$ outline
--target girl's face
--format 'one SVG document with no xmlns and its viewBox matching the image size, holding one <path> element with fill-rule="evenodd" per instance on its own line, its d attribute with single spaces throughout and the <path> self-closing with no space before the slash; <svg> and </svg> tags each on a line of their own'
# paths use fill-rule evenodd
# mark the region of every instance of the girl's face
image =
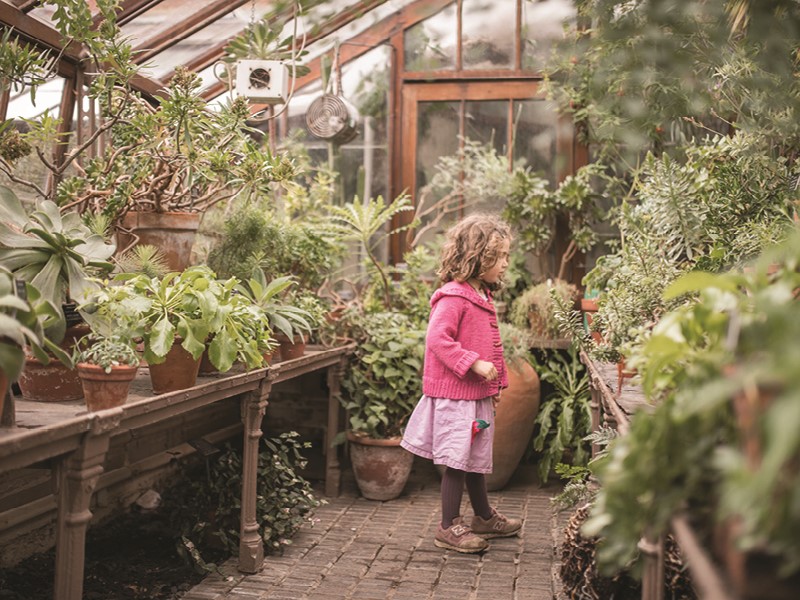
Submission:
<svg viewBox="0 0 800 600">
<path fill-rule="evenodd" d="M 496 263 L 486 270 L 486 272 L 481 276 L 481 280 L 487 284 L 496 284 L 501 280 L 508 266 L 509 262 L 510 241 L 509 239 L 505 239 L 500 242 L 498 249 L 498 257 Z"/>
</svg>

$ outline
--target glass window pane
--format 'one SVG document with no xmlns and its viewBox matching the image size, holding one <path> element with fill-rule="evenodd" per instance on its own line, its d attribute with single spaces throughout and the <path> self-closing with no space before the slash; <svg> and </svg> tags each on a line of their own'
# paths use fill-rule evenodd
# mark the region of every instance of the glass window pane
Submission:
<svg viewBox="0 0 800 600">
<path fill-rule="evenodd" d="M 462 4 L 462 68 L 476 70 L 482 69 L 513 68 L 515 56 L 516 18 L 516 0 L 472 0 Z"/>
<path fill-rule="evenodd" d="M 460 128 L 460 102 L 434 101 L 436 102 L 418 102 L 418 126 L 416 166 L 416 188 L 414 196 L 418 206 L 422 206 L 424 210 L 431 207 L 447 193 L 448 189 L 434 190 L 424 187 L 430 184 L 436 173 L 436 166 L 440 157 L 453 155 L 458 151 Z M 425 243 L 431 241 L 435 235 L 444 228 L 440 227 L 424 234 L 419 243 Z M 422 217 L 421 228 L 429 224 L 436 213 Z"/>
<path fill-rule="evenodd" d="M 550 102 L 542 100 L 532 100 L 528 101 L 514 101 L 515 134 L 514 139 L 514 160 L 524 159 L 531 169 L 538 172 L 553 184 L 557 181 L 559 171 L 562 166 L 557 159 L 558 117 L 554 105 Z"/>
<path fill-rule="evenodd" d="M 464 134 L 466 138 L 483 143 L 490 143 L 499 155 L 507 155 L 508 114 L 509 100 L 501 100 L 499 101 L 473 101 L 465 103 L 465 130 Z"/>
<path fill-rule="evenodd" d="M 530 70 L 540 70 L 550 54 L 551 48 L 554 42 L 563 37 L 563 23 L 568 22 L 574 24 L 576 16 L 576 11 L 572 0 L 525 0 L 522 4 L 523 15 L 521 36 L 522 40 L 522 68 Z"/>
<path fill-rule="evenodd" d="M 413 26 L 405 31 L 404 38 L 404 63 L 406 71 L 451 70 L 455 68 L 457 20 L 456 5 L 452 4 L 435 15 Z"/>
</svg>

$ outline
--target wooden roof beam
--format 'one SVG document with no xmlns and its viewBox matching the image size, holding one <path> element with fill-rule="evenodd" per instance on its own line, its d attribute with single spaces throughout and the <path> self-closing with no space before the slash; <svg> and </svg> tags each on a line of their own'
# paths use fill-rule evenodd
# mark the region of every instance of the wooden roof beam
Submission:
<svg viewBox="0 0 800 600">
<path fill-rule="evenodd" d="M 88 58 L 88 53 L 81 43 L 72 42 L 64 49 L 61 35 L 56 29 L 45 23 L 24 13 L 20 10 L 4 2 L 0 2 L 0 23 L 12 28 L 21 38 L 42 50 L 48 50 L 55 56 L 60 56 L 57 67 L 58 73 L 61 77 L 71 78 L 75 76 L 77 64 Z M 132 87 L 149 98 L 153 98 L 163 95 L 163 86 L 162 82 L 140 75 L 136 75 L 131 82 Z"/>
<path fill-rule="evenodd" d="M 148 10 L 160 4 L 163 0 L 123 0 L 120 4 L 116 20 L 118 25 L 124 25 Z M 97 27 L 102 19 L 102 16 L 99 12 L 93 19 L 95 28 Z"/>
</svg>

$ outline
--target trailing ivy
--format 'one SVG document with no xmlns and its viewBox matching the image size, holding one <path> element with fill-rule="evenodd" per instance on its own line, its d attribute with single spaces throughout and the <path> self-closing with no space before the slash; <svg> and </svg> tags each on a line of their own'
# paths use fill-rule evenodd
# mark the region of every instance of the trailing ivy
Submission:
<svg viewBox="0 0 800 600">
<path fill-rule="evenodd" d="M 216 566 L 204 560 L 211 550 L 220 551 L 229 556 L 238 552 L 242 479 L 242 456 L 240 450 L 227 445 L 223 453 L 209 459 L 205 478 L 197 472 L 183 474 L 176 485 L 165 494 L 165 506 L 179 538 L 178 551 L 190 562 L 203 569 L 212 569 Z M 258 462 L 256 501 L 256 520 L 267 553 L 281 553 L 284 547 L 291 544 L 291 538 L 304 523 L 312 523 L 313 510 L 326 502 L 316 498 L 310 484 L 298 472 L 308 464 L 300 451 L 310 443 L 300 443 L 297 432 L 289 432 L 270 439 L 264 439 Z"/>
</svg>

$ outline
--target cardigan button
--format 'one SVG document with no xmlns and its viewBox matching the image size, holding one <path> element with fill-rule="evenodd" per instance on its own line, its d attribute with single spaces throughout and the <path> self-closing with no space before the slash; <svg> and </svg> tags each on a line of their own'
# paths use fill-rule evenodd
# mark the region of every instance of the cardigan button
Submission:
<svg viewBox="0 0 800 600">
<path fill-rule="evenodd" d="M 502 342 L 498 341 L 493 343 L 494 347 L 500 347 L 502 346 Z"/>
<path fill-rule="evenodd" d="M 495 329 L 499 328 L 497 322 L 492 321 L 491 323 L 490 321 L 490 326 Z"/>
</svg>

